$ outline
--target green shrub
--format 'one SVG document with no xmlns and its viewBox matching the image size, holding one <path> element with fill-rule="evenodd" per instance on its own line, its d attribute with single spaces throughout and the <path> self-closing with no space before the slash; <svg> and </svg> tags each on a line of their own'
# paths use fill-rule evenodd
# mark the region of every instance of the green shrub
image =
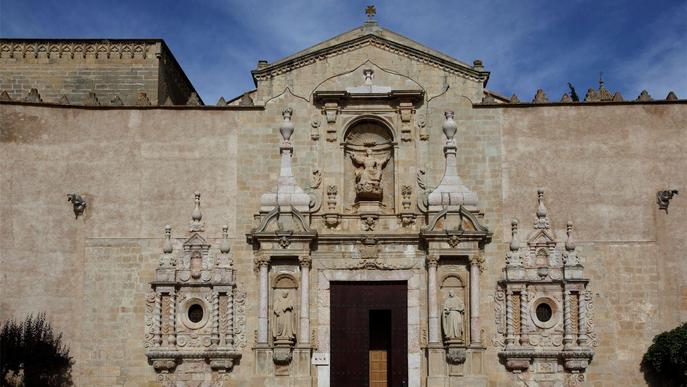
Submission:
<svg viewBox="0 0 687 387">
<path fill-rule="evenodd" d="M 641 366 L 648 380 L 655 381 L 658 385 L 679 386 L 687 386 L 687 323 L 686 323 L 670 331 L 662 333 L 654 337 L 653 342 L 643 357 Z"/>
<path fill-rule="evenodd" d="M 62 342 L 62 334 L 55 335 L 51 326 L 46 320 L 44 312 L 35 317 L 31 314 L 21 324 L 13 319 L 5 322 L 0 331 L 0 382 L 3 386 L 8 385 L 16 385 L 28 387 L 39 386 L 53 387 L 71 385 L 71 367 L 73 362 L 68 349 Z"/>
</svg>

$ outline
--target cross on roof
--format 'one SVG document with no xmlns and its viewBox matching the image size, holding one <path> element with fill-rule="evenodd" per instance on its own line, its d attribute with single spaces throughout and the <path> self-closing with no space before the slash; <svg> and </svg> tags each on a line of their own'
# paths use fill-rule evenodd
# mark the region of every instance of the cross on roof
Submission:
<svg viewBox="0 0 687 387">
<path fill-rule="evenodd" d="M 368 5 L 366 8 L 365 12 L 368 18 L 368 19 L 372 19 L 376 14 L 376 9 L 374 5 Z"/>
</svg>

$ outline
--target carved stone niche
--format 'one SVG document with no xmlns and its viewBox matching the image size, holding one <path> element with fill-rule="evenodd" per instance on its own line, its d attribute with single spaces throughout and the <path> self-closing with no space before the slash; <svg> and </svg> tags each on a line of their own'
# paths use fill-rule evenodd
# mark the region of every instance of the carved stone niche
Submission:
<svg viewBox="0 0 687 387">
<path fill-rule="evenodd" d="M 563 241 L 557 239 L 550 226 L 543 190 L 539 190 L 534 228 L 523 246 L 518 238 L 518 221 L 512 221 L 512 238 L 502 278 L 498 283 L 495 295 L 496 323 L 497 331 L 494 342 L 500 348 L 499 357 L 507 369 L 513 372 L 528 371 L 532 381 L 536 381 L 542 369 L 553 370 L 560 368 L 559 377 L 565 371 L 572 373 L 583 373 L 593 357 L 596 340 L 592 320 L 592 294 L 588 287 L 589 281 L 584 275 L 584 270 L 572 236 L 572 222 L 567 224 L 567 238 Z"/>
<path fill-rule="evenodd" d="M 277 260 L 273 260 L 272 267 L 276 272 L 272 279 L 272 288 L 271 315 L 270 320 L 271 334 L 273 341 L 273 360 L 277 368 L 277 374 L 283 373 L 288 374 L 288 369 L 280 371 L 279 366 L 286 366 L 291 362 L 293 349 L 296 342 L 297 334 L 297 324 L 299 311 L 298 298 L 298 286 L 294 274 L 295 265 L 290 265 L 286 262 L 282 263 Z"/>
<path fill-rule="evenodd" d="M 181 375 L 189 372 L 205 374 L 209 381 L 222 379 L 226 373 L 231 371 L 234 365 L 241 357 L 240 349 L 245 345 L 244 323 L 245 319 L 244 311 L 245 293 L 237 288 L 232 260 L 229 254 L 228 227 L 223 228 L 223 239 L 218 252 L 214 252 L 203 235 L 198 193 L 191 227 L 190 236 L 176 249 L 171 236 L 171 227 L 166 227 L 162 254 L 145 303 L 145 339 L 144 344 L 149 362 L 159 374 L 159 380 L 168 385 L 174 385 Z"/>
<path fill-rule="evenodd" d="M 384 122 L 378 119 L 371 118 L 357 121 L 350 126 L 346 132 L 344 144 L 344 171 L 345 175 L 344 206 L 351 206 L 359 214 L 369 213 L 378 214 L 382 212 L 393 213 L 394 207 L 395 184 L 394 167 L 394 145 L 392 132 Z"/>
<path fill-rule="evenodd" d="M 456 268 L 452 268 L 449 273 L 443 277 L 440 287 L 440 296 L 442 300 L 440 304 L 441 322 L 441 327 L 443 342 L 446 348 L 446 359 L 448 363 L 456 365 L 464 363 L 466 359 L 466 338 L 468 334 L 469 310 L 469 300 L 465 298 L 467 293 L 464 279 L 467 272 L 464 268 L 462 269 L 463 275 L 459 275 Z"/>
</svg>

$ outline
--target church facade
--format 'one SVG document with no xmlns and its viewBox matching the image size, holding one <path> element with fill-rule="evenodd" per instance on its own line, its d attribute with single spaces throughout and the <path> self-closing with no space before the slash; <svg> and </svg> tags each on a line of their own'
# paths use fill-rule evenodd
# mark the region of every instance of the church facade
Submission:
<svg viewBox="0 0 687 387">
<path fill-rule="evenodd" d="M 540 89 L 530 103 L 504 98 L 486 89 L 490 74 L 479 60 L 468 65 L 368 21 L 362 26 L 273 63 L 260 61 L 252 74 L 257 89 L 215 106 L 205 106 L 162 41 L 56 41 L 0 40 L 0 114 L 2 246 L 0 320 L 44 311 L 72 350 L 75 386 L 609 386 L 646 384 L 639 363 L 653 336 L 687 320 L 687 267 L 684 263 L 687 207 L 677 192 L 685 187 L 687 103 L 671 93 L 666 100 L 653 100 L 646 92 L 630 102 L 600 86 L 589 91 L 585 102 L 551 102 Z"/>
</svg>

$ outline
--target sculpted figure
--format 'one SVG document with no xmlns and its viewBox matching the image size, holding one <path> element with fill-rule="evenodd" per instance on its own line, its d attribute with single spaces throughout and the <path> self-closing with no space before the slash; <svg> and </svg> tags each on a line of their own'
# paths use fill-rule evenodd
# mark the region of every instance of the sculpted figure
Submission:
<svg viewBox="0 0 687 387">
<path fill-rule="evenodd" d="M 382 170 L 390 158 L 390 152 L 381 157 L 374 157 L 372 149 L 365 149 L 365 155 L 358 155 L 352 151 L 349 154 L 356 168 L 355 172 L 356 190 L 358 200 L 381 200 L 382 196 L 381 180 L 382 176 Z"/>
<path fill-rule="evenodd" d="M 273 333 L 275 340 L 293 340 L 295 337 L 293 318 L 294 306 L 290 299 L 288 290 L 284 290 L 275 300 L 273 314 L 274 312 L 274 318 Z"/>
<path fill-rule="evenodd" d="M 463 340 L 463 322 L 464 304 L 462 299 L 455 296 L 454 290 L 450 290 L 447 298 L 443 305 L 442 324 L 445 340 L 450 341 L 459 340 Z"/>
</svg>

